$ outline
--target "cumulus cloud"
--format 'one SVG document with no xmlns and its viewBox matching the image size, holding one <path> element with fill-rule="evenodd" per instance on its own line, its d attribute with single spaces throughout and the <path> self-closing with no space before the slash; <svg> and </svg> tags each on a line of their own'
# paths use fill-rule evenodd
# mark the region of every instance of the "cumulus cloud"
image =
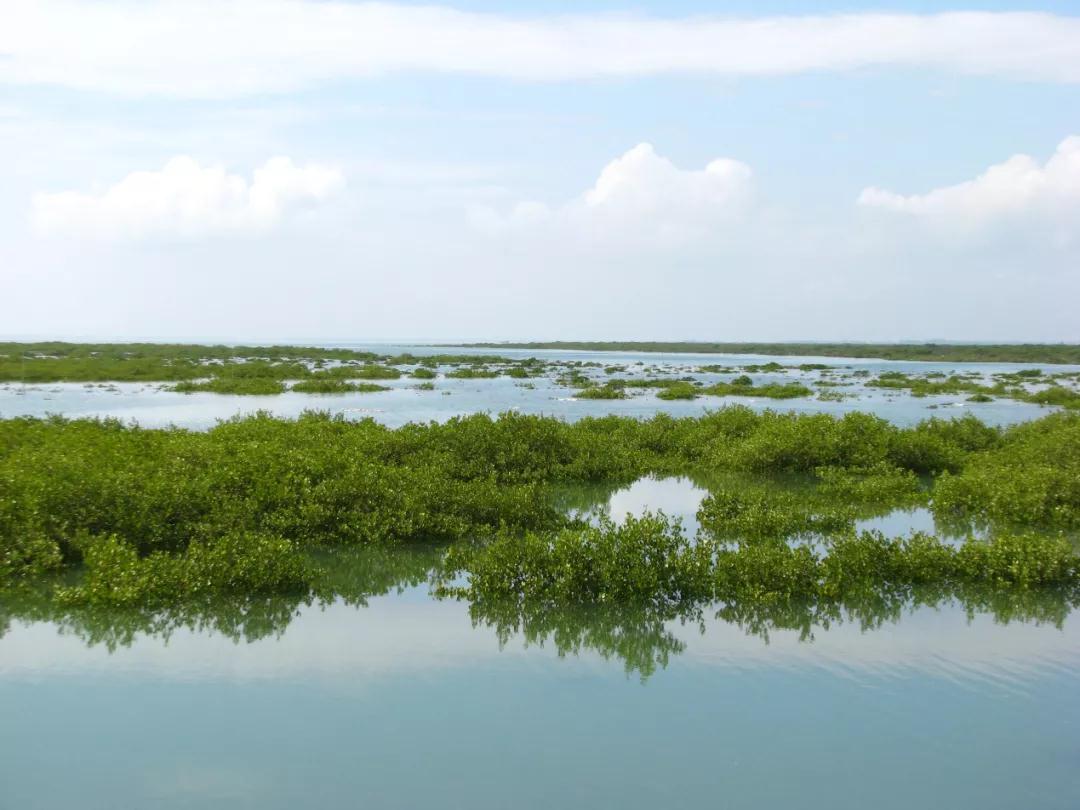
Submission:
<svg viewBox="0 0 1080 810">
<path fill-rule="evenodd" d="M 104 239 L 133 239 L 155 236 L 189 237 L 222 232 L 261 232 L 277 224 L 291 207 L 321 202 L 344 183 L 341 172 L 334 168 L 315 165 L 297 166 L 287 157 L 274 157 L 253 172 L 251 181 L 216 166 L 202 166 L 191 157 L 181 156 L 170 159 L 160 171 L 135 171 L 99 194 L 74 191 L 35 194 L 32 204 L 32 221 L 39 234 L 73 235 Z"/>
<path fill-rule="evenodd" d="M 297 0 L 6 0 L 0 36 L 0 82 L 56 85 L 128 94 L 218 98 L 297 89 L 323 81 L 365 77 L 399 71 L 437 71 L 542 81 L 671 73 L 743 76 L 894 66 L 935 69 L 970 74 L 1056 82 L 1080 82 L 1080 19 L 1041 13 L 960 12 L 927 15 L 877 13 L 812 16 L 650 18 L 636 15 L 594 15 L 531 16 L 465 12 L 443 7 Z"/>
<path fill-rule="evenodd" d="M 874 187 L 864 188 L 858 199 L 858 205 L 910 217 L 934 227 L 968 234 L 1006 225 L 1034 227 L 1041 233 L 1049 228 L 1055 241 L 1069 241 L 1080 236 L 1080 136 L 1073 135 L 1062 141 L 1052 156 L 1043 165 L 1029 155 L 1019 154 L 992 166 L 972 180 L 932 190 L 924 194 L 904 195 Z"/>
<path fill-rule="evenodd" d="M 592 187 L 575 199 L 555 208 L 533 201 L 520 202 L 505 213 L 486 207 L 472 209 L 473 223 L 487 232 L 526 231 L 546 227 L 558 227 L 599 238 L 607 236 L 626 241 L 657 239 L 667 242 L 692 240 L 740 219 L 752 202 L 752 171 L 746 164 L 730 159 L 715 159 L 700 170 L 681 169 L 655 151 L 651 144 L 642 142 L 606 165 Z"/>
</svg>

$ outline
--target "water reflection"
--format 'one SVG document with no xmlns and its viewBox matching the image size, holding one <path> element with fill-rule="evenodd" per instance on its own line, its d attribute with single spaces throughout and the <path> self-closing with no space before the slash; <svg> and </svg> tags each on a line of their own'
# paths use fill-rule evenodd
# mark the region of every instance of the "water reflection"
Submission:
<svg viewBox="0 0 1080 810">
<path fill-rule="evenodd" d="M 659 668 L 666 668 L 673 657 L 686 651 L 686 642 L 679 637 L 671 625 L 695 626 L 704 633 L 703 612 L 700 607 L 662 608 L 651 606 L 561 606 L 544 603 L 518 603 L 473 603 L 468 610 L 474 626 L 493 629 L 501 649 L 518 640 L 526 647 L 551 645 L 560 657 L 578 656 L 587 651 L 598 654 L 604 659 L 619 661 L 627 674 L 638 674 L 644 681 Z"/>
<path fill-rule="evenodd" d="M 49 581 L 25 588 L 0 593 L 0 642 L 15 621 L 30 623 L 45 622 L 54 625 L 60 634 L 78 638 L 88 646 L 103 646 L 110 651 L 131 646 L 142 637 L 166 643 L 178 632 L 216 635 L 237 643 L 279 638 L 304 609 L 323 609 L 332 603 L 363 609 L 372 598 L 392 594 L 400 595 L 428 582 L 438 568 L 444 549 L 431 546 L 423 547 L 353 549 L 323 554 L 323 576 L 307 593 L 267 596 L 219 596 L 188 600 L 165 608 L 115 607 L 58 604 L 51 598 Z"/>
<path fill-rule="evenodd" d="M 922 374 L 935 370 L 952 373 L 965 365 L 819 358 L 812 359 L 833 369 L 825 378 L 833 382 L 857 369 L 868 374 L 845 380 L 846 387 L 828 389 L 845 393 L 839 401 L 814 396 L 782 401 L 759 397 L 704 397 L 693 400 L 660 400 L 653 391 L 635 392 L 624 400 L 586 400 L 573 397 L 574 390 L 557 382 L 567 367 L 553 364 L 576 360 L 593 364 L 576 369 L 602 383 L 609 378 L 602 368 L 616 363 L 628 367 L 620 376 L 689 376 L 708 384 L 733 376 L 700 371 L 702 366 L 773 362 L 796 366 L 807 358 L 790 357 L 762 358 L 749 355 L 680 355 L 499 349 L 499 355 L 522 360 L 534 356 L 548 362 L 547 375 L 523 381 L 504 377 L 484 380 L 452 379 L 440 375 L 434 391 L 418 391 L 416 379 L 383 381 L 391 390 L 376 394 L 351 394 L 331 397 L 293 392 L 272 396 L 241 396 L 206 393 L 183 394 L 167 390 L 167 385 L 140 383 L 27 385 L 19 383 L 0 384 L 0 416 L 63 414 L 72 417 L 112 417 L 150 427 L 178 426 L 197 429 L 211 428 L 217 421 L 262 410 L 290 419 L 309 409 L 324 409 L 353 418 L 371 417 L 390 426 L 433 420 L 441 421 L 469 413 L 513 410 L 570 419 L 611 414 L 644 418 L 662 412 L 678 416 L 696 416 L 725 405 L 740 404 L 753 408 L 841 415 L 854 411 L 872 412 L 898 425 L 911 425 L 932 416 L 974 414 L 989 424 L 1006 425 L 1041 417 L 1049 411 L 1043 405 L 998 398 L 984 404 L 965 401 L 953 394 L 917 398 L 889 389 L 866 387 L 865 380 L 886 370 Z M 818 375 L 790 369 L 782 373 L 754 373 L 758 384 L 801 382 L 813 385 Z M 471 351 L 461 347 L 390 347 L 367 345 L 360 348 L 393 355 L 399 349 L 419 356 L 439 351 L 467 354 Z M 1013 371 L 1024 366 L 1001 364 L 976 365 L 986 382 L 996 372 Z M 439 367 L 444 376 L 450 367 Z"/>
<path fill-rule="evenodd" d="M 870 634 L 903 635 L 905 625 L 939 621 L 953 626 L 979 624 L 980 628 L 958 646 L 938 629 L 908 637 L 908 648 L 893 663 L 931 662 L 935 666 L 966 656 L 990 664 L 1009 659 L 1009 644 L 1018 638 L 1036 642 L 1032 661 L 1060 654 L 1077 657 L 1080 647 L 1075 632 L 1062 636 L 1068 617 L 1080 602 L 1077 591 L 931 588 L 871 588 L 840 601 L 809 602 L 785 600 L 663 606 L 569 606 L 527 601 L 466 603 L 431 598 L 427 586 L 438 576 L 439 549 L 355 552 L 341 558 L 332 577 L 310 593 L 292 597 L 213 599 L 157 611 L 61 607 L 39 592 L 6 593 L 0 600 L 0 674 L 64 669 L 88 664 L 108 669 L 105 659 L 84 657 L 69 642 L 74 639 L 86 650 L 101 649 L 136 664 L 161 668 L 161 674 L 252 671 L 255 675 L 280 677 L 291 673 L 328 674 L 401 667 L 464 666 L 499 649 L 513 656 L 550 652 L 561 658 L 595 658 L 618 663 L 627 674 L 646 680 L 684 654 L 727 663 L 757 661 L 779 642 L 781 656 L 803 656 L 825 640 L 843 640 L 843 665 L 858 667 L 869 652 L 880 656 L 880 646 L 868 643 Z M 1056 638 L 1029 634 L 1034 627 L 1058 630 Z M 1003 636 L 1001 627 L 1023 627 L 1020 636 Z"/>
<path fill-rule="evenodd" d="M 469 612 L 474 624 L 494 630 L 501 648 L 518 639 L 526 646 L 551 644 L 560 656 L 578 655 L 587 650 L 622 663 L 627 674 L 635 674 L 645 680 L 687 649 L 687 628 L 693 628 L 701 637 L 713 632 L 730 638 L 723 628 L 733 629 L 768 646 L 779 632 L 801 644 L 813 644 L 820 635 L 847 626 L 861 635 L 901 624 L 907 618 L 929 612 L 963 615 L 969 623 L 979 617 L 990 617 L 996 625 L 1018 624 L 1063 629 L 1067 617 L 1080 602 L 1080 593 L 1059 591 L 1003 591 L 999 589 L 922 588 L 918 589 L 874 589 L 837 601 L 774 600 L 660 607 L 653 606 L 628 608 L 607 606 L 572 607 L 524 602 L 471 604 Z M 855 653 L 852 664 L 860 659 Z"/>
<path fill-rule="evenodd" d="M 784 494 L 788 492 L 813 493 L 813 480 L 805 476 L 754 476 L 746 474 L 710 475 L 688 473 L 683 475 L 665 476 L 649 475 L 631 482 L 577 485 L 561 488 L 556 495 L 556 504 L 567 513 L 595 522 L 603 515 L 621 523 L 628 514 L 640 518 L 646 513 L 659 511 L 679 520 L 687 535 L 696 535 L 700 528 L 698 512 L 705 498 L 712 492 L 728 490 Z M 905 536 L 915 531 L 931 534 L 958 543 L 970 536 L 980 538 L 990 535 L 991 526 L 934 514 L 928 506 L 907 503 L 899 504 L 849 504 L 854 516 L 849 528 L 855 531 L 877 530 L 888 536 Z"/>
<path fill-rule="evenodd" d="M 646 476 L 631 482 L 577 484 L 561 488 L 556 494 L 556 505 L 568 514 L 595 522 L 603 515 L 621 523 L 628 515 L 639 517 L 649 511 L 659 511 L 680 521 L 684 531 L 690 535 L 695 535 L 699 528 L 697 513 L 702 501 L 709 493 L 709 481 L 705 477 L 689 475 L 675 476 Z"/>
<path fill-rule="evenodd" d="M 1051 627 L 1060 631 L 1080 599 L 1078 592 L 938 587 L 872 587 L 839 601 L 810 602 L 786 600 L 655 606 L 600 605 L 572 606 L 527 601 L 462 603 L 432 597 L 432 588 L 442 583 L 444 546 L 350 548 L 322 554 L 323 577 L 308 592 L 288 596 L 210 598 L 154 610 L 59 605 L 49 597 L 49 583 L 0 595 L 0 675 L 4 672 L 3 652 L 27 643 L 44 666 L 58 649 L 40 630 L 110 653 L 131 649 L 157 660 L 169 644 L 206 652 L 199 665 L 212 670 L 221 651 L 216 640 L 249 647 L 245 657 L 261 672 L 261 650 L 274 649 L 272 670 L 338 670 L 379 665 L 378 649 L 397 650 L 395 664 L 462 661 L 489 651 L 492 638 L 500 651 L 550 651 L 560 658 L 593 657 L 619 663 L 627 675 L 648 679 L 693 648 L 726 651 L 751 661 L 782 637 L 785 650 L 816 645 L 821 637 L 849 639 L 844 655 L 857 664 L 867 635 L 939 615 L 966 622 L 989 619 L 993 626 Z M 570 514 L 593 521 L 603 514 L 618 520 L 656 509 L 681 519 L 686 532 L 698 532 L 697 512 L 702 500 L 718 487 L 803 487 L 806 481 L 736 477 L 650 476 L 633 482 L 569 487 L 556 493 L 557 503 Z M 914 530 L 944 532 L 927 508 L 876 509 L 869 507 L 854 525 L 898 535 Z M 912 653 L 935 649 L 931 659 L 945 662 L 951 653 L 940 649 L 941 635 L 929 632 Z M 992 634 L 974 637 L 976 649 L 984 639 L 990 651 L 998 644 Z M 756 646 L 732 645 L 738 637 L 754 640 Z M 60 656 L 79 657 L 66 646 Z M 957 535 L 971 527 L 947 527 Z M 376 654 L 357 657 L 357 649 Z M 33 670 L 32 655 L 23 662 Z"/>
</svg>

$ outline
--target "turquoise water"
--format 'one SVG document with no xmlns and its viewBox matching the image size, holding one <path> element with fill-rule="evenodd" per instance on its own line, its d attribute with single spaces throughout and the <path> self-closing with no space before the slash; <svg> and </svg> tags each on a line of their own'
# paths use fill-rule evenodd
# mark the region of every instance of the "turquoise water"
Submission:
<svg viewBox="0 0 1080 810">
<path fill-rule="evenodd" d="M 340 568 L 337 596 L 321 604 L 283 599 L 192 606 L 179 614 L 68 612 L 27 598 L 0 600 L 0 808 L 7 810 L 187 808 L 650 808 L 951 808 L 1080 808 L 1080 629 L 1067 598 L 1053 594 L 939 599 L 931 593 L 838 608 L 718 605 L 687 615 L 616 609 L 488 613 L 430 595 L 427 581 L 439 549 L 362 553 Z M 450 395 L 415 391 L 403 380 L 390 393 L 329 398 L 289 394 L 265 398 L 173 394 L 138 385 L 89 390 L 80 385 L 0 387 L 0 414 L 60 412 L 205 427 L 220 418 L 262 407 L 287 416 L 314 405 L 396 424 L 479 410 L 519 409 L 573 418 L 592 413 L 700 413 L 719 400 L 663 403 L 650 394 L 624 402 L 578 402 L 548 379 L 527 390 L 508 380 L 439 380 Z M 647 479 L 629 485 L 566 492 L 567 509 L 620 517 L 660 508 L 692 530 L 706 484 L 685 478 Z M 902 424 L 941 413 L 948 405 L 875 391 L 841 402 L 750 402 L 755 407 L 872 410 Z M 859 524 L 893 533 L 937 529 L 927 509 L 885 514 Z M 951 406 L 1003 424 L 1046 413 L 1036 406 L 1000 402 Z M 649 365 L 727 362 L 727 358 L 644 355 Z M 928 364 L 863 362 L 859 366 L 925 370 Z"/>
<path fill-rule="evenodd" d="M 723 807 L 746 808 L 1075 808 L 1080 800 L 1080 688 L 1080 631 L 1075 621 L 1004 623 L 953 604 L 906 610 L 869 629 L 857 618 L 813 626 L 810 634 L 772 627 L 766 637 L 706 612 L 700 621 L 611 625 L 588 619 L 547 622 L 529 644 L 518 631 L 499 634 L 460 603 L 432 600 L 422 586 L 368 600 L 367 606 L 302 607 L 288 624 L 257 640 L 234 640 L 217 631 L 177 629 L 168 638 L 139 632 L 132 643 L 110 652 L 96 627 L 15 620 L 0 641 L 0 806 L 7 808 L 286 808 L 305 807 L 590 808 Z M 655 661 L 649 673 L 626 661 Z"/>
<path fill-rule="evenodd" d="M 1074 808 L 1080 800 L 1080 631 L 1068 599 L 1058 594 L 1014 594 L 1003 600 L 925 594 L 824 608 L 811 605 L 721 605 L 685 613 L 627 609 L 487 610 L 431 596 L 427 582 L 442 553 L 434 548 L 358 552 L 335 560 L 337 596 L 317 604 L 286 597 L 188 606 L 177 614 L 70 610 L 20 597 L 0 602 L 0 808 L 416 808 L 642 808 L 700 806 L 747 808 Z M 696 531 L 694 515 L 707 490 L 689 478 L 671 477 L 567 493 L 567 508 L 615 518 L 660 508 Z M 927 510 L 898 511 L 874 520 L 898 532 L 935 526 Z"/>
</svg>

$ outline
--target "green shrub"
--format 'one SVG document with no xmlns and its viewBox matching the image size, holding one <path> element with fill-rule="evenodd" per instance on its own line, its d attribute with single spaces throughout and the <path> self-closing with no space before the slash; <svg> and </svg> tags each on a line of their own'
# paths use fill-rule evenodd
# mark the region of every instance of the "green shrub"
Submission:
<svg viewBox="0 0 1080 810">
<path fill-rule="evenodd" d="M 1033 423 L 1015 426 L 1005 433 L 998 446 L 973 456 L 956 475 L 943 475 L 934 488 L 933 506 L 936 513 L 979 517 L 1017 525 L 1080 526 L 1080 417 L 1068 414 L 1056 414 Z"/>
<path fill-rule="evenodd" d="M 445 375 L 449 378 L 460 379 L 492 379 L 501 375 L 497 370 L 491 370 L 484 368 L 472 367 L 474 368 L 460 368 L 452 370 Z"/>
<path fill-rule="evenodd" d="M 344 379 L 324 378 L 313 378 L 293 384 L 291 390 L 296 392 L 322 394 L 368 393 L 392 390 L 388 387 L 372 383 L 351 383 Z"/>
<path fill-rule="evenodd" d="M 554 602 L 677 602 L 707 594 L 710 566 L 708 547 L 691 545 L 676 525 L 661 514 L 628 519 L 621 526 L 605 520 L 600 526 L 547 533 L 526 532 L 522 537 L 503 532 L 477 550 L 461 546 L 448 552 L 447 570 L 468 572 L 469 584 L 465 589 L 443 589 L 457 594 L 488 599 L 518 598 Z"/>
<path fill-rule="evenodd" d="M 726 489 L 709 494 L 703 501 L 697 515 L 702 529 L 721 539 L 759 540 L 764 539 L 787 539 L 809 534 L 824 535 L 849 530 L 853 527 L 855 518 L 853 510 L 841 504 L 829 504 L 788 491 L 765 492 L 742 489 Z"/>
<path fill-rule="evenodd" d="M 588 387 L 577 391 L 574 396 L 578 399 L 603 400 L 607 400 L 626 399 L 626 394 L 621 388 L 609 385 Z"/>
<path fill-rule="evenodd" d="M 283 393 L 286 389 L 284 383 L 277 379 L 261 377 L 216 377 L 200 382 L 188 381 L 178 382 L 171 390 L 181 393 L 191 393 L 204 392 L 220 394 L 249 395 L 275 395 Z"/>
<path fill-rule="evenodd" d="M 695 399 L 698 395 L 699 389 L 690 383 L 680 381 L 672 384 L 657 391 L 656 397 L 663 400 L 688 400 Z"/>
<path fill-rule="evenodd" d="M 84 536 L 81 540 L 85 567 L 83 582 L 59 592 L 60 600 L 67 603 L 86 603 L 106 605 L 151 605 L 225 593 L 259 594 L 307 590 L 316 573 L 309 563 L 297 553 L 290 542 L 282 538 L 256 533 L 235 533 L 208 541 L 192 543 L 181 556 L 158 552 L 141 559 L 135 547 L 112 535 L 101 537 Z"/>
</svg>

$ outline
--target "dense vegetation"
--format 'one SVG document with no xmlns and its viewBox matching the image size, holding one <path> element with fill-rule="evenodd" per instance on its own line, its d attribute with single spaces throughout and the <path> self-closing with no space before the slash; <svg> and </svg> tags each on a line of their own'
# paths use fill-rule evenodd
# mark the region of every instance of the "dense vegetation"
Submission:
<svg viewBox="0 0 1080 810">
<path fill-rule="evenodd" d="M 268 377 L 221 376 L 205 380 L 180 382 L 173 386 L 172 390 L 182 393 L 210 393 L 244 395 L 274 395 L 282 393 L 286 390 L 286 386 L 281 380 Z"/>
<path fill-rule="evenodd" d="M 526 532 L 523 538 L 504 531 L 482 547 L 458 546 L 450 551 L 449 573 L 468 573 L 469 586 L 443 589 L 475 600 L 517 599 L 558 603 L 681 603 L 701 601 L 775 600 L 841 598 L 853 592 L 877 589 L 906 589 L 915 585 L 1080 586 L 1080 560 L 1067 540 L 1031 534 L 1002 535 L 985 542 L 968 542 L 957 548 L 923 533 L 893 540 L 873 531 L 831 538 L 823 554 L 806 545 L 745 540 L 729 546 L 698 538 L 696 543 L 663 516 L 647 515 L 641 519 L 629 518 L 621 526 L 607 521 L 600 526 L 549 532 Z"/>
<path fill-rule="evenodd" d="M 313 378 L 294 383 L 290 389 L 296 392 L 322 394 L 365 393 L 371 393 L 390 390 L 387 386 L 371 383 L 355 383 L 339 378 Z"/>
<path fill-rule="evenodd" d="M 1080 345 L 1066 344 L 967 344 L 905 343 L 883 344 L 853 343 L 748 343 L 680 342 L 580 341 L 520 342 L 496 342 L 466 344 L 470 347 L 511 349 L 726 354 L 747 354 L 773 356 L 807 356 L 861 358 L 917 361 L 1057 363 L 1080 364 Z"/>
<path fill-rule="evenodd" d="M 231 420 L 205 432 L 142 429 L 112 421 L 22 418 L 0 421 L 0 582 L 15 583 L 71 567 L 81 576 L 55 593 L 66 604 L 154 604 L 218 594 L 308 593 L 323 576 L 313 558 L 320 550 L 438 542 L 452 544 L 450 569 L 471 578 L 464 594 L 473 599 L 514 595 L 607 602 L 627 599 L 666 603 L 691 598 L 841 598 L 853 587 L 967 586 L 981 584 L 1033 587 L 1076 585 L 1079 570 L 1061 531 L 1080 527 L 1080 416 L 1059 413 L 1006 431 L 988 427 L 973 417 L 900 428 L 869 414 L 795 415 L 731 407 L 697 418 L 594 418 L 572 423 L 528 415 L 473 416 L 397 429 L 310 413 L 293 422 L 261 415 Z M 591 526 L 557 508 L 553 485 L 629 481 L 644 474 L 690 471 L 726 476 L 701 506 L 702 536 L 690 539 L 660 517 L 619 525 Z M 932 537 L 896 539 L 855 534 L 853 522 L 863 508 L 885 509 L 927 501 L 943 520 L 992 527 L 990 542 L 970 540 L 958 550 Z"/>
<path fill-rule="evenodd" d="M 98 344 L 55 342 L 29 343 L 0 342 L 0 381 L 35 382 L 178 382 L 213 377 L 235 378 L 302 379 L 313 373 L 359 379 L 396 379 L 402 374 L 394 365 L 478 363 L 506 363 L 511 361 L 499 356 L 452 355 L 442 354 L 420 357 L 409 354 L 389 355 L 347 349 L 291 346 L 240 346 L 142 343 Z"/>
<path fill-rule="evenodd" d="M 214 346 L 186 344 L 127 343 L 121 344 L 45 343 L 0 343 L 0 380 L 31 382 L 172 381 L 189 380 L 207 376 L 207 368 L 256 360 L 283 364 L 292 362 L 294 369 L 304 367 L 300 361 L 375 361 L 379 356 L 370 353 L 339 349 L 286 346 Z"/>
</svg>

